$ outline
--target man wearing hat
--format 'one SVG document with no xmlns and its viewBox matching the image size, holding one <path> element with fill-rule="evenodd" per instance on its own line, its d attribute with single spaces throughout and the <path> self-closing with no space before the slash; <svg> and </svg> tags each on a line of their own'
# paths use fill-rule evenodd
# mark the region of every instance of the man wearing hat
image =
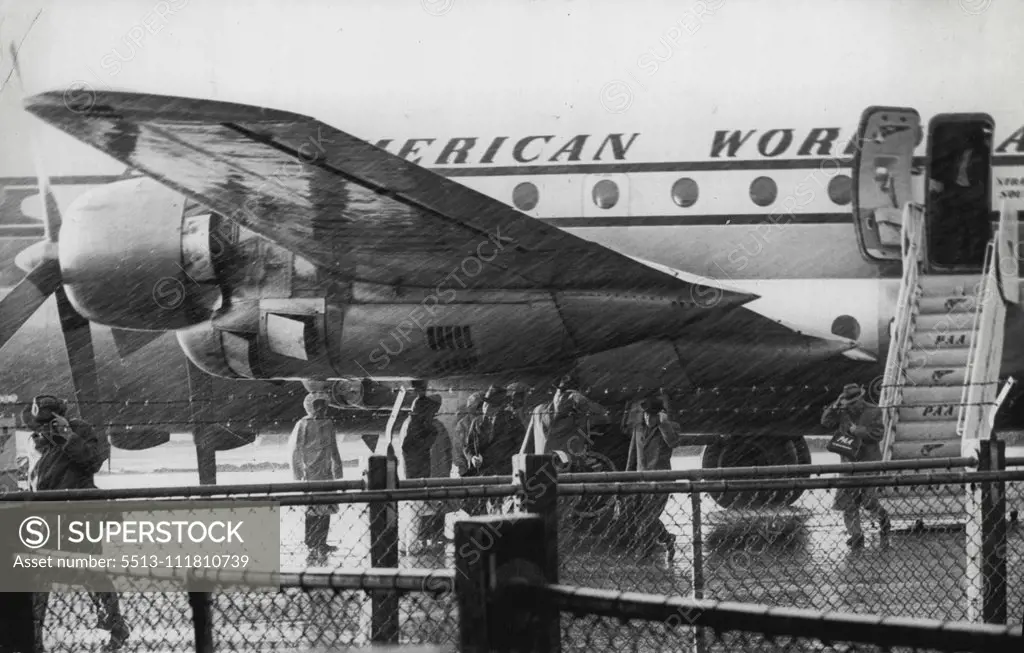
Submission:
<svg viewBox="0 0 1024 653">
<path fill-rule="evenodd" d="M 458 412 L 455 425 L 455 431 L 452 443 L 453 466 L 460 477 L 468 474 L 470 468 L 467 456 L 467 450 L 471 425 L 482 413 L 484 392 L 474 392 L 467 398 L 465 403 Z"/>
<path fill-rule="evenodd" d="M 30 484 L 33 491 L 97 488 L 93 478 L 110 455 L 110 446 L 105 437 L 97 435 L 89 424 L 79 419 L 66 417 L 66 402 L 52 395 L 38 395 L 22 414 L 24 425 L 32 430 L 31 441 L 39 456 L 30 473 Z M 98 627 L 111 633 L 108 650 L 121 648 L 130 636 L 130 630 L 121 613 L 118 595 L 111 584 L 109 590 L 90 592 L 90 597 L 97 611 Z M 42 642 L 42 633 L 48 602 L 48 592 L 40 592 L 34 596 L 34 623 L 37 644 Z M 81 553 L 98 554 L 103 553 L 85 544 Z"/>
<path fill-rule="evenodd" d="M 296 481 L 328 481 L 342 478 L 343 472 L 342 463 L 337 445 L 334 421 L 327 414 L 328 402 L 326 397 L 311 393 L 304 398 L 303 404 L 308 414 L 296 423 L 289 439 L 293 476 Z M 307 547 L 307 564 L 312 567 L 325 565 L 330 554 L 338 548 L 328 544 L 331 516 L 339 511 L 337 504 L 320 504 L 307 507 L 305 517 L 305 543 Z"/>
<path fill-rule="evenodd" d="M 642 418 L 634 427 L 626 467 L 627 471 L 647 471 L 670 470 L 673 450 L 681 441 L 679 425 L 669 419 L 664 398 L 651 397 L 641 401 Z M 667 550 L 669 561 L 673 559 L 675 551 L 675 536 L 671 535 L 660 519 L 668 501 L 668 493 L 636 495 L 636 518 L 639 524 L 636 542 L 641 546 L 641 557 L 646 558 L 652 554 L 657 543 L 663 544 Z"/>
<path fill-rule="evenodd" d="M 413 400 L 409 415 L 401 427 L 399 438 L 400 461 L 399 472 L 404 479 L 427 478 L 433 476 L 447 476 L 451 466 L 451 443 L 447 431 L 436 417 L 442 406 L 441 395 L 427 395 L 425 387 Z M 400 539 L 402 550 L 412 553 L 427 540 L 439 537 L 443 531 L 443 502 L 437 501 L 416 502 L 406 501 L 401 504 L 400 522 L 401 526 Z"/>
<path fill-rule="evenodd" d="M 821 421 L 823 426 L 835 430 L 836 434 L 850 435 L 860 441 L 860 447 L 855 457 L 841 456 L 842 462 L 859 462 L 878 461 L 882 460 L 880 442 L 884 434 L 884 428 L 881 408 L 867 403 L 864 388 L 852 383 L 846 385 L 837 399 L 824 410 Z M 833 508 L 843 512 L 844 520 L 849 536 L 847 543 L 853 549 L 863 548 L 865 540 L 861 526 L 860 517 L 861 508 L 875 516 L 879 524 L 881 537 L 886 538 L 890 529 L 890 518 L 879 502 L 876 487 L 849 488 L 837 488 Z"/>
<path fill-rule="evenodd" d="M 578 381 L 571 375 L 565 375 L 558 383 L 552 402 L 539 405 L 533 410 L 535 454 L 548 454 L 561 450 L 571 457 L 584 455 L 590 442 L 591 428 L 597 425 L 606 424 L 608 420 L 607 410 L 595 402 L 591 401 L 581 392 Z"/>
<path fill-rule="evenodd" d="M 512 456 L 518 453 L 526 431 L 521 422 L 507 405 L 507 394 L 504 387 L 493 385 L 485 393 L 483 399 L 483 414 L 474 420 L 470 428 L 466 454 L 471 470 L 482 476 L 496 475 L 512 476 Z"/>
</svg>

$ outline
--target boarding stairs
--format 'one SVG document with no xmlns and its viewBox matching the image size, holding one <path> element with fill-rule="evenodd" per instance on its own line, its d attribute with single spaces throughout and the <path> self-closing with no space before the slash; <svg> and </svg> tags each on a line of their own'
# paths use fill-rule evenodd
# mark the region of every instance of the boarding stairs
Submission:
<svg viewBox="0 0 1024 653">
<path fill-rule="evenodd" d="M 923 206 L 908 203 L 903 210 L 902 231 L 903 272 L 879 405 L 883 410 L 885 431 L 882 443 L 882 460 L 971 457 L 976 455 L 977 441 L 990 438 L 997 410 L 1009 387 L 999 388 L 1007 304 L 1019 302 L 1018 261 L 1018 223 L 1016 212 L 1003 207 L 994 237 L 987 247 L 982 274 L 950 274 L 928 273 L 925 252 L 925 220 Z"/>
</svg>

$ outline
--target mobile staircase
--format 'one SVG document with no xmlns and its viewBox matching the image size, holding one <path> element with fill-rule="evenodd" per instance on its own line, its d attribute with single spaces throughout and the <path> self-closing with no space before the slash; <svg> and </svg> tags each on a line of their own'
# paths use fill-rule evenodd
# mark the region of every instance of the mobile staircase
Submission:
<svg viewBox="0 0 1024 653">
<path fill-rule="evenodd" d="M 926 272 L 924 207 L 909 202 L 904 208 L 902 232 L 903 272 L 879 405 L 883 410 L 885 430 L 881 448 L 883 460 L 968 457 L 976 455 L 976 441 L 990 438 L 997 410 L 1011 384 L 999 389 L 1007 304 L 1019 302 L 1018 263 L 1018 221 L 1016 212 L 1003 206 L 993 240 L 988 244 L 982 274 L 930 274 Z M 951 486 L 948 499 L 931 505 L 945 515 L 951 510 L 962 511 L 963 492 Z M 896 509 L 896 516 L 911 511 L 920 519 L 923 507 L 919 497 L 916 504 Z M 890 499 L 899 495 L 891 491 L 882 493 Z"/>
</svg>

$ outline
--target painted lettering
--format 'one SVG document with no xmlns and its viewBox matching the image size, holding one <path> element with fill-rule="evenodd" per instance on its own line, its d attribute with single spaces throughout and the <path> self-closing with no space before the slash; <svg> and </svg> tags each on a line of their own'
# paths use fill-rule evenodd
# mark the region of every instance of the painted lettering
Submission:
<svg viewBox="0 0 1024 653">
<path fill-rule="evenodd" d="M 710 157 L 715 158 L 720 158 L 723 149 L 728 148 L 727 157 L 735 157 L 739 148 L 755 133 L 755 130 L 750 130 L 744 136 L 738 131 L 716 131 L 713 140 Z"/>
</svg>

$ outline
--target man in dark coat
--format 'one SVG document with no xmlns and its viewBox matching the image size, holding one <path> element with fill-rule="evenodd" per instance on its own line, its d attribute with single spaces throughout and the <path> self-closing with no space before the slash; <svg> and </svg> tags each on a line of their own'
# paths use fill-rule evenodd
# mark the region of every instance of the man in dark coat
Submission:
<svg viewBox="0 0 1024 653">
<path fill-rule="evenodd" d="M 30 485 L 35 491 L 96 488 L 94 476 L 110 456 L 110 446 L 105 437 L 96 434 L 90 425 L 80 419 L 66 418 L 66 403 L 52 395 L 39 395 L 23 413 L 25 426 L 32 429 L 31 440 L 39 456 L 30 474 Z M 90 592 L 90 597 L 97 611 L 98 627 L 111 633 L 107 650 L 120 649 L 130 637 L 130 630 L 121 613 L 118 595 L 111 584 L 109 590 Z M 42 649 L 42 634 L 47 608 L 49 592 L 42 592 L 34 596 L 34 611 L 37 648 Z M 85 553 L 101 553 L 101 551 L 81 551 Z"/>
<path fill-rule="evenodd" d="M 503 387 L 491 386 L 483 396 L 483 414 L 472 422 L 469 433 L 466 454 L 471 470 L 480 476 L 512 476 L 512 456 L 519 452 L 526 431 L 522 422 L 507 404 L 507 393 Z M 501 504 L 501 500 L 489 501 L 492 511 Z"/>
<path fill-rule="evenodd" d="M 680 440 L 680 426 L 669 419 L 663 398 L 647 398 L 641 403 L 642 419 L 634 426 L 626 471 L 645 471 L 670 470 L 673 450 Z M 652 554 L 657 543 L 665 545 L 670 562 L 675 556 L 675 537 L 669 533 L 660 518 L 669 500 L 669 494 L 638 494 L 634 503 L 636 513 L 635 517 L 639 524 L 636 541 L 640 543 L 641 557 L 647 558 Z"/>
<path fill-rule="evenodd" d="M 856 384 L 847 384 L 838 398 L 824 410 L 821 421 L 822 425 L 839 433 L 851 435 L 860 440 L 861 446 L 855 458 L 841 456 L 842 462 L 861 462 L 878 461 L 882 459 L 880 443 L 884 434 L 881 408 L 867 403 L 864 388 Z M 879 501 L 876 487 L 850 487 L 836 489 L 834 509 L 842 511 L 849 537 L 846 543 L 854 549 L 863 548 L 865 540 L 861 526 L 860 513 L 862 508 L 877 518 L 883 539 L 888 535 L 890 528 L 889 516 Z"/>
</svg>

